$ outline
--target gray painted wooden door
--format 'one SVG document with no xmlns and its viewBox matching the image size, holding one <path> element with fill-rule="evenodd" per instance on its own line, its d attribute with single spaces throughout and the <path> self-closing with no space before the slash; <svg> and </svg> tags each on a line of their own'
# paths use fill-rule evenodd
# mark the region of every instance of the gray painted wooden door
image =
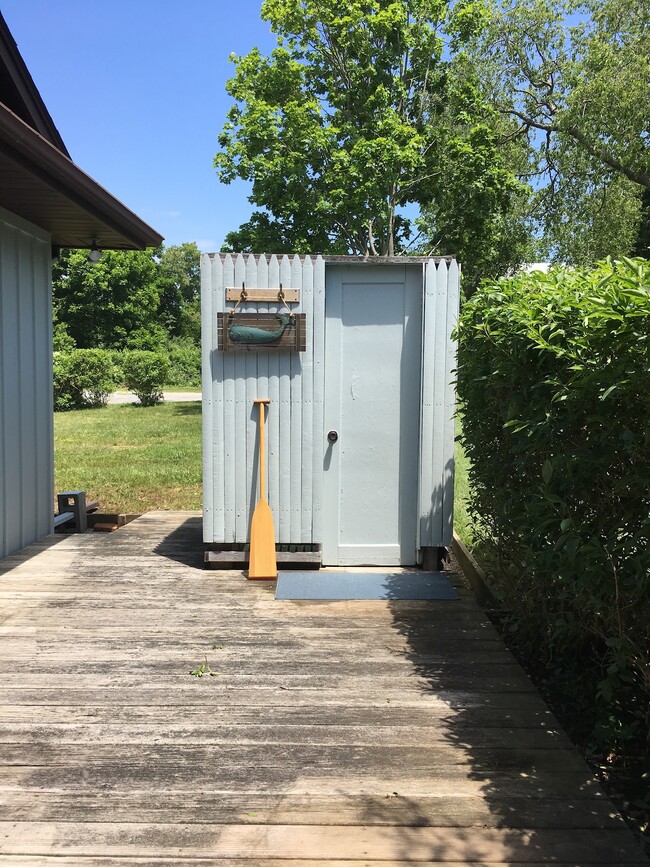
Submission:
<svg viewBox="0 0 650 867">
<path fill-rule="evenodd" d="M 327 270 L 325 360 L 323 561 L 325 565 L 414 565 L 417 553 L 417 533 L 422 324 L 422 269 L 400 266 L 372 269 L 329 266 Z M 328 441 L 328 432 L 337 432 L 336 442 Z"/>
</svg>

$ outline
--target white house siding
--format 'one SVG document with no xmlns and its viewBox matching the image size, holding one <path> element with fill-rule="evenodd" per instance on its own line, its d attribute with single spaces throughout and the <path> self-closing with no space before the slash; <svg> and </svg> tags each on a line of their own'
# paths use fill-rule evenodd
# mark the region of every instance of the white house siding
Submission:
<svg viewBox="0 0 650 867">
<path fill-rule="evenodd" d="M 242 543 L 249 539 L 249 526 L 259 487 L 255 454 L 258 420 L 252 404 L 256 397 L 271 398 L 267 417 L 268 467 L 267 495 L 275 520 L 277 543 L 322 543 L 323 502 L 325 323 L 325 297 L 328 262 L 322 256 L 271 256 L 204 254 L 202 258 L 203 434 L 204 541 L 208 543 Z M 420 454 L 413 455 L 419 469 L 419 498 L 418 547 L 451 545 L 453 520 L 454 388 L 455 346 L 450 336 L 458 311 L 459 270 L 456 261 L 432 260 L 424 264 L 404 264 L 423 273 L 423 302 L 422 401 L 420 424 Z M 306 314 L 307 352 L 221 352 L 217 345 L 217 315 L 234 305 L 225 298 L 226 287 L 241 287 L 243 281 L 247 288 L 300 288 L 300 304 L 290 306 L 294 312 Z M 279 304 L 265 306 L 255 302 L 239 306 L 239 311 L 279 311 Z M 382 264 L 363 264 L 363 268 L 382 268 Z"/>
<path fill-rule="evenodd" d="M 52 532 L 53 456 L 51 254 L 51 237 L 42 230 L 0 208 L 0 559 Z"/>
</svg>

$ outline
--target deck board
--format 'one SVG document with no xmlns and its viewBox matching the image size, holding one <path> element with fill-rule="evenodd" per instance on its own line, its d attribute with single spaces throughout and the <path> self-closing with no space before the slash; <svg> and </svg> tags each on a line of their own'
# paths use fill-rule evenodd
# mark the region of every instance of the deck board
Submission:
<svg viewBox="0 0 650 867">
<path fill-rule="evenodd" d="M 414 863 L 477 864 L 647 864 L 635 840 L 552 715 L 458 577 L 450 575 L 462 598 L 457 602 L 277 602 L 268 582 L 246 582 L 240 573 L 203 571 L 200 520 L 190 513 L 150 513 L 109 536 L 92 533 L 48 539 L 0 563 L 0 867 L 159 865 L 227 864 L 231 867 L 393 867 Z M 189 673 L 207 659 L 215 675 L 196 678 Z"/>
</svg>

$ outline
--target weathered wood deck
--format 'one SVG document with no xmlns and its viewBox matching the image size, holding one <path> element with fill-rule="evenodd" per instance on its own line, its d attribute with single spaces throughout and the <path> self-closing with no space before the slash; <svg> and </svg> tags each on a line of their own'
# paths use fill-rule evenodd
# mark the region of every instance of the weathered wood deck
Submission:
<svg viewBox="0 0 650 867">
<path fill-rule="evenodd" d="M 172 865 L 209 864 L 311 867 L 385 867 L 415 862 L 458 864 L 643 864 L 640 849 L 529 682 L 469 594 L 461 588 L 461 602 L 276 603 L 272 584 L 246 582 L 239 574 L 201 569 L 200 519 L 188 513 L 150 513 L 117 533 L 51 538 L 0 564 L 1 624 L 0 631 L 0 865 Z M 206 659 L 215 676 L 189 676 Z"/>
</svg>

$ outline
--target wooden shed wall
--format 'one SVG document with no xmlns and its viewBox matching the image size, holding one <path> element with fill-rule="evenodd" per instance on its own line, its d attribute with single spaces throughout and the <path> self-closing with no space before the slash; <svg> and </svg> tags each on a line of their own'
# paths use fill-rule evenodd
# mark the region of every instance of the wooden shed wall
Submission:
<svg viewBox="0 0 650 867">
<path fill-rule="evenodd" d="M 422 390 L 419 493 L 420 533 L 419 546 L 450 547 L 453 540 L 453 511 L 454 489 L 455 399 L 454 371 L 456 364 L 456 342 L 450 338 L 457 321 L 459 306 L 459 267 L 454 259 L 448 266 L 445 260 L 432 260 L 425 264 L 424 299 Z"/>
<path fill-rule="evenodd" d="M 267 495 L 275 520 L 277 543 L 322 543 L 322 505 L 324 440 L 323 415 L 325 352 L 325 296 L 327 260 L 320 256 L 202 255 L 203 443 L 204 541 L 212 544 L 248 541 L 250 520 L 258 489 L 256 452 L 258 427 L 252 401 L 257 397 L 269 397 L 271 401 L 267 417 L 268 465 Z M 449 337 L 458 312 L 459 269 L 457 263 L 431 259 L 407 264 L 423 271 L 423 361 L 420 454 L 413 457 L 418 461 L 420 481 L 418 547 L 451 545 L 453 528 L 454 387 L 455 346 Z M 234 305 L 225 298 L 226 287 L 240 287 L 244 281 L 247 288 L 300 288 L 301 301 L 291 309 L 307 316 L 307 352 L 220 352 L 217 339 L 217 314 Z M 281 305 L 242 304 L 238 310 L 277 312 Z"/>
<path fill-rule="evenodd" d="M 52 378 L 51 238 L 47 233 L 0 208 L 0 558 L 52 532 L 53 498 L 53 425 Z"/>
<path fill-rule="evenodd" d="M 325 264 L 321 257 L 227 256 L 203 256 L 202 279 L 204 540 L 208 542 L 247 541 L 252 507 L 256 500 L 258 487 L 256 454 L 258 425 L 252 402 L 257 396 L 271 398 L 267 417 L 268 467 L 267 497 L 274 516 L 278 543 L 308 543 L 321 537 L 322 451 L 320 447 L 323 424 L 323 359 Z M 307 350 L 303 352 L 221 352 L 217 350 L 217 314 L 234 305 L 225 303 L 225 287 L 240 287 L 244 281 L 247 288 L 301 288 L 301 304 L 291 306 L 294 312 L 307 314 Z M 277 312 L 282 305 L 242 304 L 240 310 Z M 313 448 L 316 431 L 318 448 Z"/>
</svg>

